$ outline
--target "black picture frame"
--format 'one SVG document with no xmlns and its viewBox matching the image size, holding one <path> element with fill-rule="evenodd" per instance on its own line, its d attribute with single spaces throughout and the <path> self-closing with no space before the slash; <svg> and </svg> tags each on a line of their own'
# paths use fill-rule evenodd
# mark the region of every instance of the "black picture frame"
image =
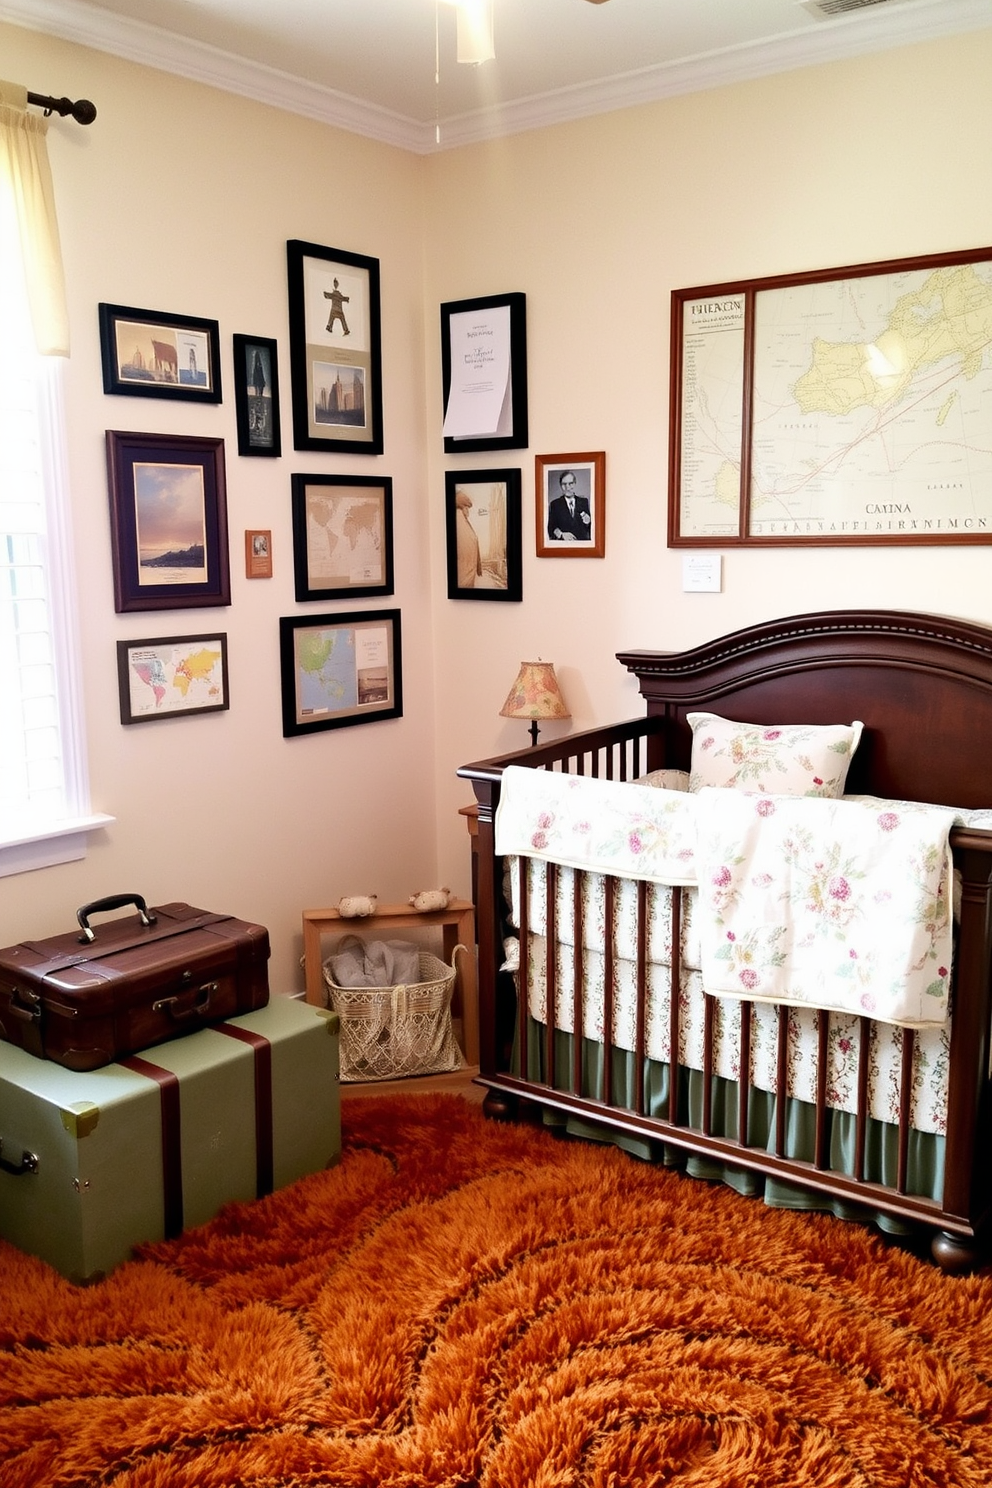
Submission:
<svg viewBox="0 0 992 1488">
<path fill-rule="evenodd" d="M 444 433 L 443 446 L 446 454 L 525 448 L 528 443 L 528 403 L 526 337 L 526 296 L 522 291 L 442 303 L 440 307 L 441 323 L 441 350 L 444 421 L 448 421 L 454 371 L 460 359 L 456 345 L 484 346 L 497 325 L 509 335 L 508 381 L 496 431 L 463 435 Z M 467 356 L 477 354 L 464 351 L 461 360 L 463 366 Z"/>
<path fill-rule="evenodd" d="M 295 588 L 296 599 L 301 602 L 391 595 L 394 591 L 392 489 L 392 478 L 384 476 L 294 474 L 291 479 Z"/>
<path fill-rule="evenodd" d="M 522 600 L 521 470 L 507 469 L 451 471 L 445 472 L 445 502 L 448 599 L 464 600 L 518 602 Z"/>
<path fill-rule="evenodd" d="M 230 605 L 230 583 L 224 448 L 223 439 L 109 430 L 106 434 L 115 609 L 117 613 Z"/>
<path fill-rule="evenodd" d="M 98 304 L 104 393 L 108 394 L 212 403 L 222 402 L 222 386 L 219 329 L 217 320 L 105 303 Z"/>
<path fill-rule="evenodd" d="M 400 610 L 384 610 L 283 617 L 279 620 L 283 735 L 290 737 L 402 717 L 402 659 Z M 344 657 L 334 660 L 339 646 L 345 647 Z"/>
<path fill-rule="evenodd" d="M 379 259 L 298 240 L 287 241 L 287 265 L 294 448 L 301 450 L 377 455 L 383 452 L 380 284 Z"/>
<path fill-rule="evenodd" d="M 277 343 L 275 339 L 236 333 L 232 338 L 234 373 L 234 389 L 239 455 L 274 458 L 281 456 L 281 432 Z"/>
<path fill-rule="evenodd" d="M 228 710 L 230 705 L 226 632 L 212 632 L 207 634 L 117 641 L 117 658 L 121 724 L 126 725 Z"/>
</svg>

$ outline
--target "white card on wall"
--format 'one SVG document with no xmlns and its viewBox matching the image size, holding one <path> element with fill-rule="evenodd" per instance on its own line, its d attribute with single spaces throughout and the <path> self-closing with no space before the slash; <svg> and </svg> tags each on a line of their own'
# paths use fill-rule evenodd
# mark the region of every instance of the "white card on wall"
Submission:
<svg viewBox="0 0 992 1488">
<path fill-rule="evenodd" d="M 720 592 L 722 587 L 722 556 L 711 554 L 686 554 L 682 559 L 683 577 L 682 587 L 684 592 Z"/>
</svg>

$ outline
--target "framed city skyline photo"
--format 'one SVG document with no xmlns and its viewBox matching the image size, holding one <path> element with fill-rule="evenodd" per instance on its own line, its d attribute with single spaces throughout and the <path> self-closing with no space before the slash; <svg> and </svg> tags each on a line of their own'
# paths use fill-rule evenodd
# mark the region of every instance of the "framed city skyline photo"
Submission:
<svg viewBox="0 0 992 1488">
<path fill-rule="evenodd" d="M 605 553 L 605 452 L 537 456 L 535 468 L 536 524 L 536 551 L 538 557 L 602 558 Z"/>
<path fill-rule="evenodd" d="M 235 334 L 232 339 L 234 366 L 234 384 L 239 456 L 279 457 L 281 453 L 280 413 L 277 344 L 274 339 Z"/>
<path fill-rule="evenodd" d="M 393 594 L 392 482 L 391 477 L 293 474 L 292 479 L 292 509 L 296 600 L 305 601 Z"/>
<path fill-rule="evenodd" d="M 216 403 L 222 402 L 218 321 L 103 303 L 99 304 L 99 316 L 104 393 Z"/>
<path fill-rule="evenodd" d="M 521 471 L 517 469 L 467 471 L 446 471 L 445 476 L 448 598 L 489 601 L 518 601 L 522 600 Z"/>
<path fill-rule="evenodd" d="M 115 607 L 118 612 L 229 605 L 230 587 L 224 452 L 223 439 L 106 431 Z"/>
<path fill-rule="evenodd" d="M 379 260 L 298 240 L 287 241 L 287 261 L 294 448 L 298 449 L 376 455 L 383 451 Z"/>
<path fill-rule="evenodd" d="M 402 716 L 402 683 L 400 611 L 391 610 L 284 617 L 279 620 L 283 731 L 285 738 Z"/>
</svg>

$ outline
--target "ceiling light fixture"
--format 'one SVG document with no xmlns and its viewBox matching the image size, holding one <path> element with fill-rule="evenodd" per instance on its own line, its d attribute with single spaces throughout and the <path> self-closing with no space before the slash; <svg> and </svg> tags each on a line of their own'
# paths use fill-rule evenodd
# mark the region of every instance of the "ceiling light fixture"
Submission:
<svg viewBox="0 0 992 1488">
<path fill-rule="evenodd" d="M 457 62 L 476 66 L 495 58 L 493 27 L 493 0 L 443 0 L 448 4 L 453 5 L 457 13 Z"/>
</svg>

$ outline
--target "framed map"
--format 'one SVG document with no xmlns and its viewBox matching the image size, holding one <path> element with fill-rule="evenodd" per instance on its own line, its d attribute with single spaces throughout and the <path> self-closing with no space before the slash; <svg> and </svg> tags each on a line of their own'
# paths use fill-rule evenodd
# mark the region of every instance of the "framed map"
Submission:
<svg viewBox="0 0 992 1488">
<path fill-rule="evenodd" d="M 668 534 L 672 546 L 992 543 L 992 247 L 978 250 L 676 291 L 672 298 L 672 357 Z"/>
<path fill-rule="evenodd" d="M 283 735 L 287 737 L 402 716 L 402 690 L 400 613 L 397 609 L 314 616 L 295 616 L 280 618 L 280 641 Z"/>
<path fill-rule="evenodd" d="M 226 633 L 117 642 L 117 652 L 121 723 L 126 725 L 179 715 L 228 710 L 229 700 Z"/>
<path fill-rule="evenodd" d="M 385 476 L 294 474 L 291 479 L 294 552 L 295 596 L 299 602 L 393 594 L 392 479 Z"/>
</svg>

